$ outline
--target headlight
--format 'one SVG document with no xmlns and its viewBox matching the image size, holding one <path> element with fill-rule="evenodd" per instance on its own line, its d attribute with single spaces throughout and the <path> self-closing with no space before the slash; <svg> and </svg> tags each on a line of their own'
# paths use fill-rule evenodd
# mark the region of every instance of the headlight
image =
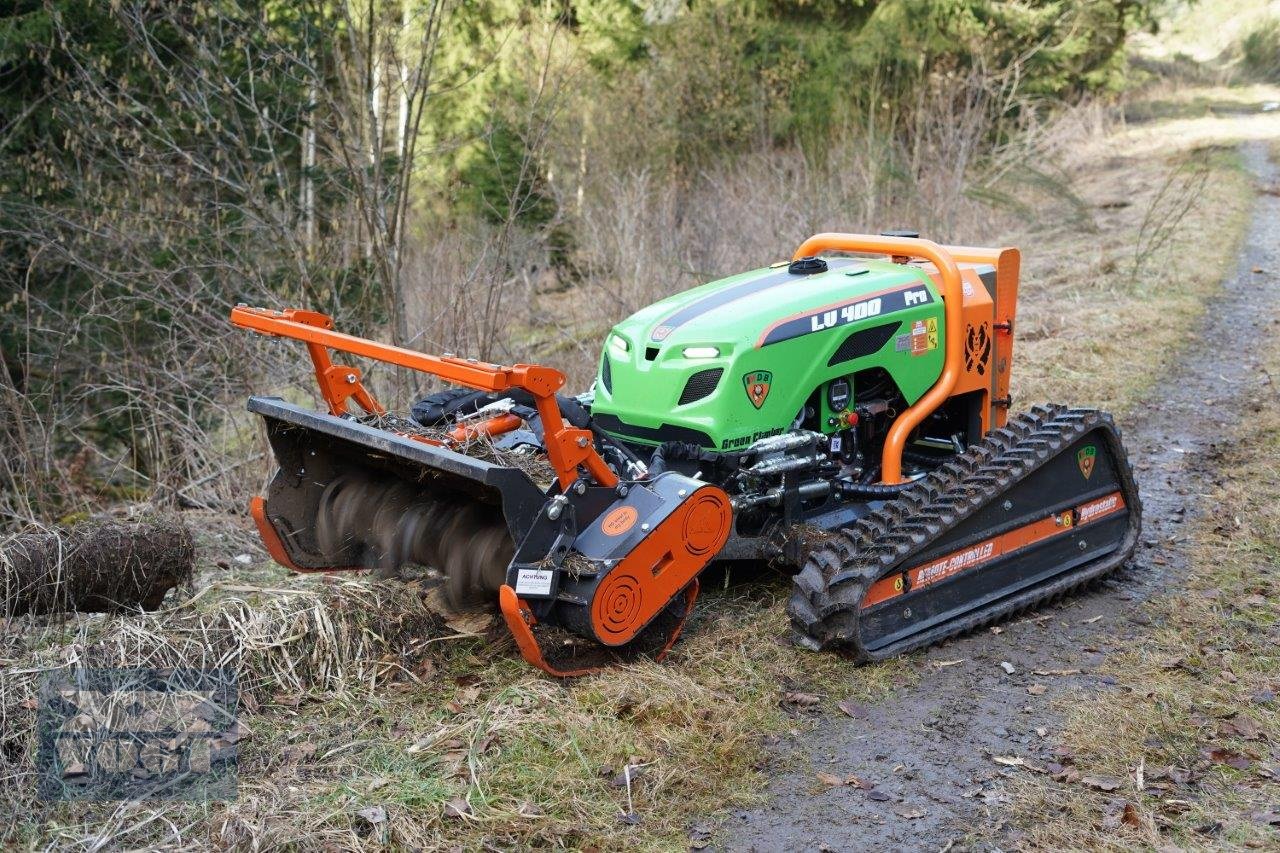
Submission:
<svg viewBox="0 0 1280 853">
<path fill-rule="evenodd" d="M 694 346 L 690 347 L 685 347 L 682 351 L 683 356 L 688 359 L 707 359 L 719 356 L 719 351 L 716 347 L 708 346 Z"/>
<path fill-rule="evenodd" d="M 627 341 L 617 334 L 611 336 L 609 343 L 610 349 L 616 354 L 625 356 L 629 351 L 629 345 Z"/>
</svg>

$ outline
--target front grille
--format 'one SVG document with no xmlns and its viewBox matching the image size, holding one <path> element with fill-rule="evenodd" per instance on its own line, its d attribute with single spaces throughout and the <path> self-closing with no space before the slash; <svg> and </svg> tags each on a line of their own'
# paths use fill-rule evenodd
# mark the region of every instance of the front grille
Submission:
<svg viewBox="0 0 1280 853">
<path fill-rule="evenodd" d="M 603 357 L 601 371 L 601 382 L 604 388 L 608 393 L 612 394 L 611 360 L 607 354 Z"/>
<path fill-rule="evenodd" d="M 684 405 L 704 398 L 713 393 L 724 371 L 724 368 L 715 368 L 700 371 L 692 375 L 687 382 L 678 401 L 678 405 Z"/>
</svg>

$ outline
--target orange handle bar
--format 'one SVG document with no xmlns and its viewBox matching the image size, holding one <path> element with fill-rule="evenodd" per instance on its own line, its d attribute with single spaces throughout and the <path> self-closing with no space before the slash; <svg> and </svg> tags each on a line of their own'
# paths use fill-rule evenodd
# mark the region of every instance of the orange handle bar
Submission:
<svg viewBox="0 0 1280 853">
<path fill-rule="evenodd" d="M 533 397 L 544 427 L 548 458 L 563 489 L 578 479 L 577 466 L 584 465 L 598 484 L 608 487 L 616 486 L 618 478 L 596 451 L 591 431 L 569 427 L 562 418 L 555 395 L 566 381 L 562 372 L 546 366 L 518 364 L 511 367 L 449 356 L 434 356 L 333 331 L 333 321 L 325 314 L 297 309 L 281 311 L 237 305 L 230 314 L 232 325 L 265 334 L 299 340 L 307 344 L 320 388 L 332 415 L 345 414 L 347 399 L 353 399 L 368 412 L 381 414 L 385 411 L 360 384 L 360 370 L 330 362 L 329 348 L 433 375 L 451 383 L 484 391 L 527 390 Z"/>
<path fill-rule="evenodd" d="M 882 452 L 882 481 L 888 485 L 902 482 L 902 454 L 910 433 L 950 397 L 963 371 L 963 340 L 958 331 L 963 328 L 962 309 L 963 292 L 960 271 L 952 252 L 931 241 L 915 238 L 829 233 L 811 236 L 795 252 L 793 259 L 817 255 L 825 251 L 837 251 L 923 258 L 933 263 L 939 271 L 944 309 L 944 363 L 942 373 L 932 387 L 914 404 L 900 414 L 891 426 Z M 970 255 L 981 250 L 961 250 L 963 254 Z"/>
</svg>

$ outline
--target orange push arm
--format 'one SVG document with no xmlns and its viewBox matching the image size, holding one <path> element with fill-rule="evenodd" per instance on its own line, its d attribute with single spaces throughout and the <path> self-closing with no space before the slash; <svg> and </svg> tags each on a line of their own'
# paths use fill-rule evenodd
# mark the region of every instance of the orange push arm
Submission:
<svg viewBox="0 0 1280 853">
<path fill-rule="evenodd" d="M 231 314 L 232 325 L 269 335 L 291 338 L 305 342 L 314 364 L 321 390 L 333 414 L 345 413 L 346 397 L 353 398 L 368 411 L 378 413 L 384 411 L 360 384 L 358 370 L 330 364 L 327 350 L 332 349 L 427 373 L 458 385 L 485 391 L 501 391 L 517 388 L 531 393 L 544 426 L 548 458 L 563 488 L 567 488 L 577 477 L 578 465 L 586 466 L 598 484 L 612 488 L 619 480 L 595 450 L 592 432 L 565 425 L 555 395 L 566 381 L 564 375 L 554 368 L 538 365 L 515 364 L 511 367 L 449 356 L 434 356 L 333 331 L 332 319 L 320 313 L 295 309 L 280 311 L 238 305 Z"/>
<path fill-rule="evenodd" d="M 893 422 L 886 438 L 882 456 L 882 481 L 894 485 L 902 481 L 902 454 L 910 433 L 950 397 L 963 371 L 963 340 L 959 331 L 962 327 L 963 292 L 960 272 L 955 259 L 949 251 L 931 241 L 912 238 L 832 233 L 822 233 L 809 238 L 795 252 L 794 259 L 817 255 L 825 251 L 838 251 L 922 258 L 933 263 L 939 271 L 944 309 L 944 363 L 942 373 L 932 387 Z"/>
</svg>

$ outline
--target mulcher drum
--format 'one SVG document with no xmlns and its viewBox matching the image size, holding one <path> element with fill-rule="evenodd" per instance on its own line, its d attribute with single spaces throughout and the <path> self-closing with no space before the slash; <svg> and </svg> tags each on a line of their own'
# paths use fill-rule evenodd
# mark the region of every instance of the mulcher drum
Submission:
<svg viewBox="0 0 1280 853">
<path fill-rule="evenodd" d="M 1136 485 L 1111 417 L 1095 410 L 1039 406 L 1011 420 L 958 457 L 813 550 L 796 580 L 788 611 L 799 643 L 813 648 L 846 647 L 861 661 L 879 661 L 947 639 L 1063 595 L 1118 568 L 1132 555 L 1139 537 L 1141 509 Z"/>
</svg>

